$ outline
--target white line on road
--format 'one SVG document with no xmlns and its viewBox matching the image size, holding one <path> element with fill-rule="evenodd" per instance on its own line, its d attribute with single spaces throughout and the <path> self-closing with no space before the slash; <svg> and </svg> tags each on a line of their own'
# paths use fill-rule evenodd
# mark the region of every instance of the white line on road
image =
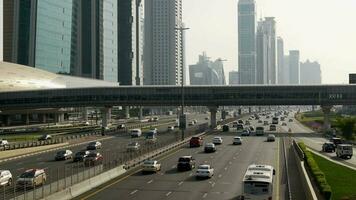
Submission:
<svg viewBox="0 0 356 200">
<path fill-rule="evenodd" d="M 213 188 L 215 186 L 215 182 L 214 181 L 211 185 Z"/>
<path fill-rule="evenodd" d="M 149 184 L 153 182 L 153 179 L 149 181 L 146 183 Z"/>
<path fill-rule="evenodd" d="M 219 173 L 218 178 L 221 178 L 223 176 L 220 174 Z"/>
<path fill-rule="evenodd" d="M 226 167 L 224 169 L 226 172 L 228 168 Z"/>
<path fill-rule="evenodd" d="M 169 196 L 172 192 L 169 192 L 165 194 L 167 195 L 165 196 Z"/>
<path fill-rule="evenodd" d="M 199 152 L 200 151 L 196 151 L 195 154 L 198 154 Z"/>
<path fill-rule="evenodd" d="M 190 173 L 189 176 L 192 176 L 193 174 L 194 173 Z"/>
<path fill-rule="evenodd" d="M 131 192 L 130 195 L 132 195 L 136 193 L 137 192 L 139 191 L 137 190 L 135 190 Z"/>
<path fill-rule="evenodd" d="M 171 167 L 172 169 L 176 167 L 176 165 L 172 165 Z"/>
<path fill-rule="evenodd" d="M 202 198 L 206 198 L 208 194 L 209 193 L 204 193 L 204 196 L 203 194 Z"/>
<path fill-rule="evenodd" d="M 178 183 L 179 186 L 183 184 L 185 182 L 182 181 Z"/>
</svg>

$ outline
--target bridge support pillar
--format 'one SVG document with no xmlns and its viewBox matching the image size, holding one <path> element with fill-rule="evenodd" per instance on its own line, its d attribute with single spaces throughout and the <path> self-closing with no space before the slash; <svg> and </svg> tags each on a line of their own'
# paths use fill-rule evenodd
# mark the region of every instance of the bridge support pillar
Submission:
<svg viewBox="0 0 356 200">
<path fill-rule="evenodd" d="M 108 126 L 108 125 L 111 121 L 111 107 L 105 107 L 101 109 L 102 119 L 102 127 L 104 127 L 104 128 Z"/>
<path fill-rule="evenodd" d="M 211 128 L 215 128 L 217 126 L 217 122 L 216 117 L 218 107 L 216 106 L 211 106 L 213 107 L 209 107 L 209 110 L 211 114 L 211 118 L 210 116 L 211 123 L 210 124 Z"/>
<path fill-rule="evenodd" d="M 221 113 L 221 119 L 225 120 L 226 118 L 227 112 L 224 110 L 222 110 Z"/>
<path fill-rule="evenodd" d="M 25 114 L 25 121 L 26 125 L 29 125 L 30 123 L 30 116 L 27 112 L 27 114 Z"/>
<path fill-rule="evenodd" d="M 82 113 L 82 121 L 87 122 L 88 120 L 88 109 L 87 108 L 83 108 Z"/>
<path fill-rule="evenodd" d="M 248 112 L 251 113 L 252 111 L 252 107 L 248 107 Z"/>
<path fill-rule="evenodd" d="M 10 126 L 12 122 L 11 120 L 11 116 L 10 115 L 6 115 L 5 119 L 7 127 L 8 126 Z"/>
<path fill-rule="evenodd" d="M 240 107 L 238 110 L 238 115 L 241 115 L 242 113 L 242 109 Z"/>
<path fill-rule="evenodd" d="M 131 107 L 127 106 L 125 108 L 125 118 L 128 119 L 130 118 L 130 108 Z"/>
<path fill-rule="evenodd" d="M 138 116 L 139 120 L 142 120 L 143 118 L 143 108 L 141 105 L 139 108 Z"/>
<path fill-rule="evenodd" d="M 329 115 L 331 111 L 332 107 L 333 106 L 327 106 L 323 105 L 325 106 L 321 106 L 321 108 L 324 114 L 324 118 L 323 131 L 325 131 L 331 128 L 330 120 L 330 116 Z"/>
</svg>

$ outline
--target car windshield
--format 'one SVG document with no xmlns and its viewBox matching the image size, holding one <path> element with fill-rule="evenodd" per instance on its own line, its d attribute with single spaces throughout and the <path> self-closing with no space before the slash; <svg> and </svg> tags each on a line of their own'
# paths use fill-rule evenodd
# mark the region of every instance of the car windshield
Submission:
<svg viewBox="0 0 356 200">
<path fill-rule="evenodd" d="M 66 151 L 61 151 L 57 152 L 58 155 L 62 155 L 66 153 Z"/>
<path fill-rule="evenodd" d="M 33 171 L 23 172 L 25 173 L 21 174 L 20 178 L 33 178 L 35 174 L 35 173 L 34 169 Z"/>
<path fill-rule="evenodd" d="M 97 155 L 97 153 L 91 153 L 87 156 L 90 157 L 96 157 Z"/>
<path fill-rule="evenodd" d="M 137 146 L 139 144 L 136 142 L 131 142 L 133 143 L 129 143 L 128 146 Z"/>
<path fill-rule="evenodd" d="M 209 169 L 209 166 L 203 165 L 205 166 L 199 166 L 198 169 Z"/>
<path fill-rule="evenodd" d="M 96 145 L 96 142 L 93 142 L 89 143 L 89 146 L 93 146 Z"/>
<path fill-rule="evenodd" d="M 179 158 L 179 162 L 190 162 L 190 158 L 185 158 L 181 157 L 183 158 Z"/>
<path fill-rule="evenodd" d="M 144 162 L 144 164 L 149 165 L 154 165 L 155 161 L 148 160 Z"/>
</svg>

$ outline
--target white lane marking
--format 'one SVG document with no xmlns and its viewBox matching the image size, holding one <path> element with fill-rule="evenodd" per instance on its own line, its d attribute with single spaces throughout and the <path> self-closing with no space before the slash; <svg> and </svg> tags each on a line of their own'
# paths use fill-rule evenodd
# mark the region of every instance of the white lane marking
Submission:
<svg viewBox="0 0 356 200">
<path fill-rule="evenodd" d="M 200 151 L 196 151 L 195 154 L 198 154 L 199 152 Z"/>
<path fill-rule="evenodd" d="M 228 168 L 226 167 L 224 169 L 226 172 Z"/>
<path fill-rule="evenodd" d="M 210 156 L 211 159 L 215 158 L 213 157 L 215 156 Z"/>
<path fill-rule="evenodd" d="M 153 179 L 149 181 L 146 183 L 149 184 L 153 182 Z"/>
<path fill-rule="evenodd" d="M 137 190 L 135 190 L 131 192 L 130 195 L 132 195 L 136 193 L 137 192 L 139 191 Z"/>
<path fill-rule="evenodd" d="M 179 186 L 183 184 L 185 182 L 182 181 L 178 183 Z"/>
<path fill-rule="evenodd" d="M 208 194 L 209 193 L 204 193 L 204 196 L 203 194 L 202 198 L 206 198 Z"/>
<path fill-rule="evenodd" d="M 194 173 L 190 173 L 189 176 L 192 176 L 193 174 Z"/>
<path fill-rule="evenodd" d="M 204 163 L 205 163 L 209 162 L 205 160 Z"/>
<path fill-rule="evenodd" d="M 230 160 L 229 162 L 230 166 L 232 163 Z"/>
<path fill-rule="evenodd" d="M 233 157 L 234 161 L 236 158 L 237 157 Z"/>
<path fill-rule="evenodd" d="M 220 174 L 219 173 L 218 178 L 221 178 L 223 176 Z"/>
<path fill-rule="evenodd" d="M 172 168 L 172 169 L 176 167 L 176 165 L 174 165 L 170 167 Z"/>
<path fill-rule="evenodd" d="M 167 195 L 165 196 L 169 196 L 172 192 L 169 192 L 165 194 Z"/>
<path fill-rule="evenodd" d="M 215 186 L 215 182 L 214 181 L 211 185 L 213 188 Z"/>
</svg>

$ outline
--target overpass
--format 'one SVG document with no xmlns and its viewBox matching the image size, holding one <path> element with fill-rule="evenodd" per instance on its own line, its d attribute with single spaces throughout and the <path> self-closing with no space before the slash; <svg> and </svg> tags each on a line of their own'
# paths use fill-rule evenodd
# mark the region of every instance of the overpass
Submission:
<svg viewBox="0 0 356 200">
<path fill-rule="evenodd" d="M 205 106 L 210 107 L 212 124 L 216 124 L 215 120 L 216 111 L 219 106 L 255 106 L 278 105 L 321 105 L 325 113 L 330 112 L 330 108 L 334 105 L 356 105 L 356 85 L 266 85 L 242 85 L 240 86 L 188 86 L 184 87 L 184 101 L 186 106 Z M 110 112 L 110 107 L 115 106 L 181 106 L 181 93 L 182 91 L 180 86 L 120 86 L 118 87 L 94 87 L 72 88 L 38 89 L 32 90 L 0 92 L 0 110 L 47 108 L 82 107 L 105 107 L 104 112 Z"/>
</svg>

